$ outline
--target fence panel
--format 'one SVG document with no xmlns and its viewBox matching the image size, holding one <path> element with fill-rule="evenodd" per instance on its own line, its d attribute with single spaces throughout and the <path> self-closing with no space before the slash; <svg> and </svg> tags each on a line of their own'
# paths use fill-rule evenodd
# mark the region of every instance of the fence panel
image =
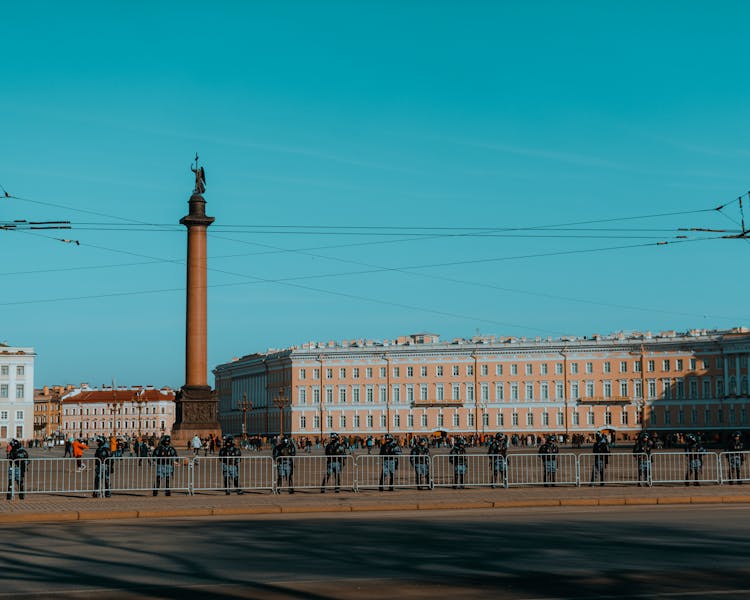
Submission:
<svg viewBox="0 0 750 600">
<path fill-rule="evenodd" d="M 455 488 L 472 487 L 508 487 L 508 467 L 512 459 L 511 455 L 504 459 L 501 455 L 470 454 L 464 455 L 458 455 L 441 454 L 433 456 L 433 486 L 438 487 L 451 487 Z"/>
<path fill-rule="evenodd" d="M 637 456 L 631 453 L 619 452 L 615 452 L 608 454 L 579 454 L 579 461 L 580 485 L 629 484 L 639 484 L 639 462 Z M 648 476 L 644 479 L 648 483 Z M 647 472 L 644 467 L 643 473 Z M 648 458 L 643 454 L 644 459 Z"/>
<path fill-rule="evenodd" d="M 5 490 L 7 495 L 7 499 L 11 499 L 17 495 L 18 482 L 14 477 L 14 473 L 13 469 L 14 465 L 13 462 L 7 459 L 0 459 L 0 472 L 4 480 Z"/>
<path fill-rule="evenodd" d="M 225 492 L 230 491 L 274 490 L 274 463 L 272 457 L 254 456 L 248 457 L 244 456 L 233 458 L 223 458 L 215 457 L 202 457 L 193 459 L 191 490 L 196 491 L 205 491 L 220 490 Z"/>
<path fill-rule="evenodd" d="M 286 457 L 277 457 L 275 464 L 275 478 L 274 489 L 278 492 L 286 490 L 291 491 L 298 489 L 318 489 L 322 491 L 341 489 L 356 491 L 355 459 L 350 455 L 332 457 L 305 455 L 298 455 L 292 458 Z M 335 459 L 329 462 L 329 458 Z M 340 465 L 340 468 L 333 464 Z"/>
<path fill-rule="evenodd" d="M 721 483 L 728 483 L 729 485 L 738 484 L 742 484 L 743 482 L 750 481 L 750 471 L 747 466 L 750 462 L 750 451 L 745 451 L 741 452 L 723 452 L 719 455 Z"/>
<path fill-rule="evenodd" d="M 554 455 L 520 454 L 508 455 L 508 486 L 547 485 L 578 485 L 579 480 L 578 471 L 578 462 L 575 454 L 565 454 L 561 453 Z"/>
<path fill-rule="evenodd" d="M 409 454 L 395 456 L 363 455 L 356 456 L 356 489 L 402 488 L 432 488 L 432 462 L 429 456 L 414 457 L 414 462 Z"/>
<path fill-rule="evenodd" d="M 113 457 L 106 460 L 106 467 L 109 471 L 110 486 L 111 492 L 150 492 L 155 496 L 158 487 L 164 493 L 175 491 L 190 493 L 192 463 L 190 459 L 179 457 L 172 459 L 144 457 Z"/>
<path fill-rule="evenodd" d="M 683 483 L 687 485 L 691 483 L 697 484 L 704 483 L 716 484 L 720 482 L 719 461 L 716 453 L 709 452 L 697 453 L 671 452 L 653 452 L 652 456 L 653 468 L 652 479 L 653 483 Z"/>
<path fill-rule="evenodd" d="M 29 458 L 23 476 L 24 490 L 26 494 L 60 494 L 81 495 L 94 493 L 95 466 L 99 461 L 94 458 L 83 458 L 79 459 L 67 458 Z M 14 467 L 20 467 L 21 461 L 14 461 Z M 19 492 L 16 484 L 16 491 Z"/>
</svg>

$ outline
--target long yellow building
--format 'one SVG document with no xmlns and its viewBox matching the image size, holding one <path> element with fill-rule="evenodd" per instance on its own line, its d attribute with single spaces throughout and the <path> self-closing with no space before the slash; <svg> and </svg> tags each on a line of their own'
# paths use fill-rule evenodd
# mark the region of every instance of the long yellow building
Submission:
<svg viewBox="0 0 750 600">
<path fill-rule="evenodd" d="M 273 435 L 283 432 L 297 437 L 324 438 L 332 431 L 351 436 L 377 436 L 387 433 L 401 436 L 438 434 L 476 436 L 502 431 L 509 434 L 589 434 L 602 429 L 610 430 L 620 439 L 632 439 L 639 430 L 683 431 L 698 430 L 712 434 L 748 427 L 748 357 L 750 353 L 750 329 L 736 328 L 730 330 L 618 334 L 600 336 L 536 339 L 486 336 L 443 342 L 434 334 L 414 334 L 384 341 L 358 340 L 309 344 L 247 355 L 214 368 L 219 404 L 219 418 L 224 432 Z"/>
</svg>

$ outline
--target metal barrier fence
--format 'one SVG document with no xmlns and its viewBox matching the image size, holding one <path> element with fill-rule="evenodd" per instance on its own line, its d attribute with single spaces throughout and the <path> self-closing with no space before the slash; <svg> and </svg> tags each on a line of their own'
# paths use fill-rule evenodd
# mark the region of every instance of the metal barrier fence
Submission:
<svg viewBox="0 0 750 600">
<path fill-rule="evenodd" d="M 292 458 L 288 457 L 278 457 L 274 465 L 276 479 L 274 488 L 277 493 L 285 490 L 291 493 L 296 489 L 320 489 L 321 491 L 341 489 L 352 491 L 356 491 L 356 471 L 354 458 L 350 455 L 332 457 L 322 456 L 299 455 Z"/>
<path fill-rule="evenodd" d="M 509 456 L 508 486 L 519 486 L 542 485 L 546 486 L 559 485 L 578 485 L 579 481 L 578 470 L 578 462 L 575 454 L 565 454 L 561 453 L 552 455 L 522 454 Z"/>
<path fill-rule="evenodd" d="M 644 454 L 618 453 L 611 453 L 607 454 L 579 454 L 579 471 L 580 485 L 632 484 L 645 483 L 650 485 L 649 473 L 651 469 L 645 461 L 649 458 Z"/>
<path fill-rule="evenodd" d="M 432 488 L 432 472 L 433 463 L 429 455 L 415 457 L 405 454 L 396 456 L 360 455 L 356 457 L 356 487 L 357 491 L 361 489 Z"/>
<path fill-rule="evenodd" d="M 459 489 L 466 487 L 508 487 L 508 471 L 510 463 L 510 457 L 506 459 L 499 455 L 452 455 L 441 454 L 433 456 L 433 486 L 438 487 L 451 487 Z"/>
<path fill-rule="evenodd" d="M 677 453 L 653 452 L 651 456 L 653 466 L 652 483 L 682 483 L 686 485 L 693 483 L 697 485 L 701 483 L 718 484 L 720 479 L 718 455 L 710 452 L 696 453 Z"/>
<path fill-rule="evenodd" d="M 655 452 L 650 455 L 622 452 L 599 455 L 585 453 L 548 455 L 528 454 L 511 454 L 505 459 L 499 455 L 470 454 L 462 455 L 439 454 L 419 458 L 406 454 L 392 457 L 369 455 L 331 457 L 306 455 L 273 459 L 266 456 L 236 457 L 236 464 L 225 464 L 222 457 L 206 457 L 169 459 L 129 457 L 111 457 L 103 463 L 94 458 L 32 458 L 21 461 L 0 460 L 0 470 L 6 475 L 6 494 L 12 498 L 25 494 L 107 495 L 112 493 L 165 492 L 227 491 L 237 491 L 266 490 L 276 492 L 298 489 L 342 490 L 355 491 L 370 489 L 454 487 L 498 487 L 552 485 L 576 485 L 729 484 L 750 482 L 750 451 L 713 453 Z"/>
<path fill-rule="evenodd" d="M 720 474 L 720 484 L 728 483 L 730 485 L 737 484 L 741 484 L 746 481 L 750 481 L 750 471 L 747 466 L 750 462 L 750 451 L 745 451 L 741 452 L 723 452 L 719 454 Z"/>
<path fill-rule="evenodd" d="M 275 475 L 274 462 L 271 457 L 255 456 L 247 457 L 204 457 L 192 459 L 192 475 L 191 488 L 192 492 L 201 491 L 224 491 L 225 493 L 261 490 L 268 490 L 273 491 L 275 487 Z"/>
</svg>

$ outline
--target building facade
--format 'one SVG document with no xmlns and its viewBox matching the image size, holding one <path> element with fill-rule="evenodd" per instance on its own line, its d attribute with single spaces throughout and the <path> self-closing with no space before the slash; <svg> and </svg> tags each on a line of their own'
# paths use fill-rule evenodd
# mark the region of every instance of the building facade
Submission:
<svg viewBox="0 0 750 600">
<path fill-rule="evenodd" d="M 0 344 L 0 440 L 6 442 L 11 439 L 27 440 L 33 438 L 34 406 L 33 402 L 34 388 L 34 368 L 36 355 L 33 348 L 27 347 L 16 347 Z"/>
<path fill-rule="evenodd" d="M 403 436 L 437 434 L 475 436 L 501 431 L 511 434 L 588 434 L 605 428 L 621 439 L 631 439 L 641 430 L 724 432 L 748 427 L 748 357 L 750 353 L 750 330 L 738 328 L 732 330 L 618 334 L 603 336 L 539 339 L 480 337 L 441 342 L 435 334 L 416 334 L 384 342 L 362 341 L 318 343 L 248 355 L 216 367 L 214 371 L 222 431 L 238 434 L 245 428 L 248 434 L 275 435 L 282 431 L 293 435 L 323 438 L 332 431 L 355 436 L 391 434 Z"/>
<path fill-rule="evenodd" d="M 61 431 L 65 437 L 78 437 L 91 438 L 98 435 L 134 438 L 144 436 L 158 436 L 171 433 L 175 418 L 175 392 L 169 388 L 156 389 L 149 386 L 92 388 L 83 385 L 63 395 L 61 402 Z"/>
<path fill-rule="evenodd" d="M 34 438 L 41 440 L 52 438 L 62 438 L 61 423 L 61 398 L 67 393 L 75 389 L 74 385 L 55 385 L 53 386 L 45 386 L 40 389 L 35 389 L 34 394 Z"/>
</svg>

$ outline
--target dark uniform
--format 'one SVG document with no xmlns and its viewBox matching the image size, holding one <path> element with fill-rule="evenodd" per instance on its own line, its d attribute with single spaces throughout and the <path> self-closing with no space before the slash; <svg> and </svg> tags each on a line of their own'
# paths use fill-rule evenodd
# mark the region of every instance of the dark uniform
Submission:
<svg viewBox="0 0 750 600">
<path fill-rule="evenodd" d="M 273 449 L 273 457 L 276 462 L 277 470 L 277 491 L 281 488 L 283 478 L 287 480 L 289 494 L 294 494 L 293 474 L 294 470 L 294 462 L 293 458 L 296 454 L 296 448 L 292 440 L 285 436 Z"/>
<path fill-rule="evenodd" d="M 639 436 L 634 446 L 633 453 L 637 461 L 638 481 L 638 486 L 649 484 L 651 476 L 651 454 L 653 447 L 653 442 L 648 432 L 642 432 Z"/>
<path fill-rule="evenodd" d="M 557 462 L 557 455 L 559 452 L 559 448 L 553 436 L 547 436 L 546 440 L 540 447 L 538 453 L 542 462 L 543 470 L 543 477 L 544 487 L 550 487 L 556 482 Z"/>
<path fill-rule="evenodd" d="M 329 442 L 325 447 L 326 461 L 326 474 L 321 484 L 321 493 L 325 493 L 325 487 L 329 479 L 333 474 L 335 485 L 335 492 L 339 494 L 341 483 L 341 474 L 343 467 L 344 456 L 346 455 L 346 447 L 342 443 L 337 433 L 332 433 Z"/>
<path fill-rule="evenodd" d="M 604 486 L 606 468 L 608 464 L 610 449 L 606 436 L 600 432 L 596 432 L 596 440 L 592 448 L 594 456 L 591 477 L 590 486 L 592 486 L 598 477 L 601 486 Z"/>
<path fill-rule="evenodd" d="M 398 456 L 402 453 L 400 447 L 391 434 L 386 434 L 385 439 L 380 449 L 380 455 L 382 458 L 382 468 L 379 483 L 379 491 L 383 491 L 386 477 L 389 477 L 389 491 L 394 491 L 394 478 L 395 472 L 398 468 L 399 464 Z"/>
<path fill-rule="evenodd" d="M 240 487 L 239 482 L 239 470 L 241 451 L 234 443 L 234 437 L 228 434 L 224 439 L 224 443 L 219 452 L 226 495 L 230 495 L 230 482 L 233 482 L 238 496 L 244 493 Z"/>
<path fill-rule="evenodd" d="M 690 479 L 693 478 L 695 486 L 700 486 L 699 481 L 701 474 L 703 463 L 703 457 L 705 450 L 695 434 L 690 433 L 686 437 L 686 448 L 685 448 L 687 463 L 685 477 L 685 485 L 690 486 Z"/>
<path fill-rule="evenodd" d="M 460 438 L 454 445 L 449 454 L 449 461 L 453 468 L 453 489 L 464 489 L 465 477 L 467 469 L 466 444 L 464 438 Z"/>
<path fill-rule="evenodd" d="M 731 486 L 735 481 L 739 484 L 743 484 L 741 471 L 745 459 L 744 450 L 744 444 L 741 432 L 737 431 L 733 433 L 727 445 L 726 449 L 727 455 L 726 455 L 729 468 L 729 480 L 728 482 Z"/>
<path fill-rule="evenodd" d="M 10 443 L 10 450 L 6 456 L 10 461 L 8 469 L 8 486 L 6 499 L 11 500 L 14 489 L 14 481 L 18 486 L 19 498 L 23 500 L 25 496 L 25 477 L 29 462 L 29 456 L 27 451 L 23 446 L 20 441 L 13 439 Z"/>
<path fill-rule="evenodd" d="M 101 497 L 101 487 L 102 479 L 105 487 L 104 496 L 111 497 L 110 486 L 110 472 L 111 464 L 106 460 L 112 457 L 112 453 L 106 441 L 103 437 L 97 437 L 97 448 L 95 452 L 95 459 L 96 457 L 95 467 L 94 488 L 93 497 Z"/>
<path fill-rule="evenodd" d="M 504 486 L 507 472 L 508 461 L 507 457 L 508 447 L 508 437 L 498 431 L 492 439 L 488 449 L 488 455 L 490 455 L 490 466 L 492 470 L 492 487 L 495 488 L 499 480 Z"/>
<path fill-rule="evenodd" d="M 421 438 L 418 443 L 412 449 L 410 455 L 410 460 L 411 464 L 414 469 L 417 489 L 422 489 L 423 482 L 426 489 L 430 489 L 430 450 L 426 438 Z"/>
<path fill-rule="evenodd" d="M 167 435 L 163 435 L 160 440 L 159 444 L 154 450 L 152 456 L 156 465 L 156 473 L 155 486 L 153 490 L 153 496 L 157 496 L 160 488 L 161 478 L 165 478 L 165 495 L 171 497 L 170 480 L 174 473 L 174 466 L 177 461 L 177 453 L 174 447 L 171 446 L 171 436 Z"/>
</svg>

